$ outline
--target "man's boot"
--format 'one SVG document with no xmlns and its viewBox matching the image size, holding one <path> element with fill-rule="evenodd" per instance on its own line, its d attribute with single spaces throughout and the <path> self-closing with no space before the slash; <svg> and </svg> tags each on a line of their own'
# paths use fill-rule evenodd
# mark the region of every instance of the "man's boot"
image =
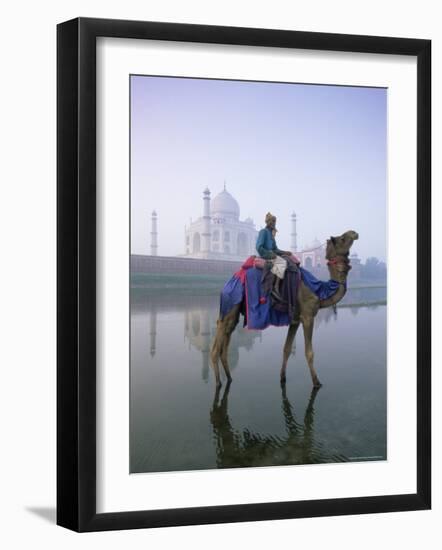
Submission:
<svg viewBox="0 0 442 550">
<path fill-rule="evenodd" d="M 282 297 L 280 293 L 280 287 L 281 279 L 275 275 L 275 279 L 273 288 L 271 292 L 271 295 L 274 300 L 278 302 L 282 301 Z"/>
</svg>

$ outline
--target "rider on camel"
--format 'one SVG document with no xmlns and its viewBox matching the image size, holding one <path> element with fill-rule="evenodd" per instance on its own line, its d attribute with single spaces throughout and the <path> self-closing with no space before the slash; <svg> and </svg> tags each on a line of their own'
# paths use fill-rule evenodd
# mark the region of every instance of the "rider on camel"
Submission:
<svg viewBox="0 0 442 550">
<path fill-rule="evenodd" d="M 284 251 L 279 249 L 276 244 L 275 236 L 277 231 L 276 226 L 276 222 L 277 218 L 269 212 L 266 214 L 265 221 L 266 227 L 260 230 L 256 244 L 256 249 L 260 257 L 272 262 L 271 272 L 275 275 L 274 287 L 272 293 L 275 299 L 281 300 L 280 289 L 280 283 L 284 276 L 287 265 L 286 257 L 290 256 L 298 263 L 300 262 L 294 257 L 290 251 Z"/>
</svg>

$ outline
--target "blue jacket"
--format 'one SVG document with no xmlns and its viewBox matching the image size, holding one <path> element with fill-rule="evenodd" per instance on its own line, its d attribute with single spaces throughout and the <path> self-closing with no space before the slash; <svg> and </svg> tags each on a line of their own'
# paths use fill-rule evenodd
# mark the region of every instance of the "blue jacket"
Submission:
<svg viewBox="0 0 442 550">
<path fill-rule="evenodd" d="M 275 239 L 272 234 L 272 232 L 269 228 L 265 227 L 259 231 L 259 232 L 256 244 L 256 249 L 259 255 L 263 258 L 268 259 L 272 258 L 273 254 L 281 255 L 282 251 L 277 247 Z"/>
</svg>

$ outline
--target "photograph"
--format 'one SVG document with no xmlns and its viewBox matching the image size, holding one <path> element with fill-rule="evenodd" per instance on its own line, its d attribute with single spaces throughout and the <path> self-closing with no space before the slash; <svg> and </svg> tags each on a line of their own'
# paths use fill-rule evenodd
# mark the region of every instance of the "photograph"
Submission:
<svg viewBox="0 0 442 550">
<path fill-rule="evenodd" d="M 130 158 L 130 320 L 130 474 L 264 467 L 302 466 L 387 460 L 387 248 L 387 130 L 388 88 L 374 87 L 129 74 L 130 124 L 128 143 Z"/>
<path fill-rule="evenodd" d="M 442 285 L 431 279 L 441 271 L 442 197 L 442 117 L 438 102 L 442 94 L 442 37 L 438 3 L 398 4 L 374 1 L 363 12 L 350 0 L 299 2 L 164 0 L 157 2 L 86 0 L 4 4 L 2 114 L 4 134 L 2 222 L 3 282 L 2 400 L 2 548 L 11 549 L 73 550 L 122 549 L 264 550 L 290 544 L 316 550 L 372 550 L 377 547 L 433 550 L 441 532 L 442 401 L 436 390 L 442 386 Z"/>
</svg>

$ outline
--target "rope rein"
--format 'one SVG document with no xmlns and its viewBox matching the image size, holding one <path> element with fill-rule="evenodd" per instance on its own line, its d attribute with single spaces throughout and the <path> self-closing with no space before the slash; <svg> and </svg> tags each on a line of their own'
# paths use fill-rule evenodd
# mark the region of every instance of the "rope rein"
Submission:
<svg viewBox="0 0 442 550">
<path fill-rule="evenodd" d="M 314 248 L 309 249 L 301 251 L 302 252 L 312 252 L 319 249 L 319 248 L 323 248 L 321 247 L 326 246 L 327 243 L 325 242 Z"/>
<path fill-rule="evenodd" d="M 348 255 L 344 256 L 342 255 L 338 255 L 334 257 L 327 260 L 327 265 L 337 265 L 341 264 L 346 266 L 348 268 L 347 272 L 351 270 L 352 267 L 349 260 Z M 322 243 L 318 246 L 314 248 L 303 251 L 301 252 L 312 252 L 317 250 L 325 246 L 327 246 L 327 241 L 324 243 Z M 297 254 L 296 252 L 295 255 Z"/>
</svg>

